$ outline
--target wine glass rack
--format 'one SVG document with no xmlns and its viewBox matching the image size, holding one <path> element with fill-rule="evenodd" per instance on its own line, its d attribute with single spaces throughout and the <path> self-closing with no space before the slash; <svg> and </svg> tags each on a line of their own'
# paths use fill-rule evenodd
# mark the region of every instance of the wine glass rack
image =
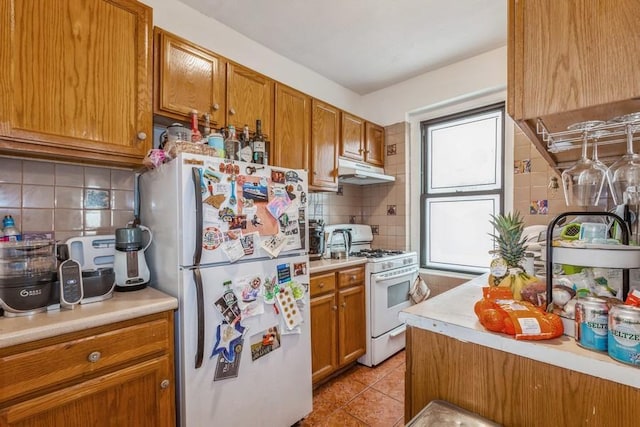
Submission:
<svg viewBox="0 0 640 427">
<path fill-rule="evenodd" d="M 627 143 L 627 128 L 630 124 L 634 133 L 633 141 L 640 141 L 640 112 L 630 114 L 610 120 L 599 126 L 594 127 L 587 132 L 591 133 L 598 131 L 607 131 L 608 133 L 598 138 L 598 146 L 613 144 Z M 580 150 L 584 134 L 584 131 L 580 129 L 551 132 L 547 129 L 542 120 L 538 119 L 536 127 L 536 130 L 546 144 L 548 152 L 555 153 L 572 150 Z M 593 142 L 588 145 L 592 146 Z"/>
</svg>

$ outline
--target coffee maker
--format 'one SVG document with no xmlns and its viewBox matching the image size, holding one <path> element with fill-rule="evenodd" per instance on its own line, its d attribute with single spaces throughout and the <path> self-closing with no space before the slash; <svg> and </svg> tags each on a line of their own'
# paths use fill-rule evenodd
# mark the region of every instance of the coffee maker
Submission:
<svg viewBox="0 0 640 427">
<path fill-rule="evenodd" d="M 116 229 L 115 236 L 115 255 L 114 259 L 115 285 L 116 291 L 133 291 L 145 288 L 150 278 L 150 273 L 145 258 L 144 253 L 151 243 L 152 239 L 152 233 L 148 228 L 141 225 L 131 224 L 128 227 Z M 142 234 L 144 230 L 150 235 L 147 244 L 143 246 Z"/>
<path fill-rule="evenodd" d="M 324 233 L 324 222 L 322 219 L 318 220 L 311 219 L 309 222 L 309 260 L 317 260 L 321 258 L 323 254 L 325 246 Z"/>
</svg>

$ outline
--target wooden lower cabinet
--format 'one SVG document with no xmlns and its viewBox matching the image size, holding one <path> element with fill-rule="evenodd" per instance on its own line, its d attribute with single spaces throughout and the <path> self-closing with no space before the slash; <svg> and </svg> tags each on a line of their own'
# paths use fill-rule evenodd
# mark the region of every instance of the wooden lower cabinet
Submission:
<svg viewBox="0 0 640 427">
<path fill-rule="evenodd" d="M 364 266 L 350 269 L 311 275 L 311 302 L 312 378 L 312 382 L 316 384 L 341 368 L 355 361 L 366 352 L 366 342 Z"/>
<path fill-rule="evenodd" d="M 405 420 L 410 420 L 432 400 L 444 400 L 505 426 L 636 426 L 640 417 L 640 389 L 534 360 L 523 356 L 516 355 L 414 327 L 407 327 L 407 356 L 405 394 Z"/>
<path fill-rule="evenodd" d="M 335 293 L 331 293 L 312 298 L 310 303 L 311 311 L 312 357 L 312 374 L 314 383 L 321 379 L 326 377 L 336 370 L 338 366 L 337 359 L 337 318 L 336 314 L 337 308 L 337 303 Z"/>
<path fill-rule="evenodd" d="M 43 340 L 0 349 L 0 425 L 13 427 L 42 426 L 164 426 L 175 426 L 175 394 L 173 342 L 173 312 L 165 312 Z"/>
</svg>

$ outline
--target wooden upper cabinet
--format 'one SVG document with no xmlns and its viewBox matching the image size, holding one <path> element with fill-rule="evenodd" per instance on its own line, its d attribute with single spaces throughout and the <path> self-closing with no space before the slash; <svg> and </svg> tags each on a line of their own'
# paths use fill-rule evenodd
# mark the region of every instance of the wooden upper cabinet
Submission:
<svg viewBox="0 0 640 427">
<path fill-rule="evenodd" d="M 368 163 L 383 167 L 384 165 L 384 128 L 378 125 L 366 121 L 365 128 L 366 143 L 365 148 L 365 161 Z"/>
<path fill-rule="evenodd" d="M 271 140 L 273 136 L 274 81 L 263 75 L 247 68 L 228 62 L 227 67 L 227 97 L 226 120 L 227 125 L 234 125 L 236 129 L 241 131 L 244 125 L 248 125 L 251 131 L 255 131 L 256 120 L 260 118 L 262 125 L 262 132 Z"/>
<path fill-rule="evenodd" d="M 343 111 L 341 113 L 341 124 L 340 155 L 346 158 L 358 161 L 364 161 L 365 143 L 365 121 L 358 117 Z"/>
<path fill-rule="evenodd" d="M 0 153 L 136 167 L 152 145 L 152 9 L 135 0 L 60 0 L 53 8 L 37 0 L 0 0 L 0 89 Z"/>
<path fill-rule="evenodd" d="M 338 152 L 340 129 L 340 110 L 319 100 L 313 99 L 312 104 L 311 160 L 310 183 L 310 187 L 315 190 L 336 191 L 338 187 L 337 165 L 338 159 Z"/>
<path fill-rule="evenodd" d="M 309 151 L 311 128 L 311 97 L 303 93 L 276 82 L 275 89 L 275 126 L 272 146 L 273 156 L 273 164 L 282 167 L 296 169 L 309 169 Z"/>
<path fill-rule="evenodd" d="M 192 110 L 196 109 L 201 120 L 206 113 L 211 114 L 211 124 L 221 128 L 225 123 L 225 60 L 219 56 L 186 40 L 158 28 L 154 28 L 154 35 L 156 81 L 155 88 L 155 113 L 183 121 L 188 121 Z"/>
<path fill-rule="evenodd" d="M 640 10 L 637 0 L 620 0 L 613 4 L 607 0 L 510 0 L 508 18 L 508 83 L 507 110 L 545 158 L 554 166 L 567 165 L 581 157 L 579 149 L 549 154 L 545 141 L 537 131 L 540 123 L 550 132 L 564 131 L 571 124 L 588 120 L 608 120 L 624 114 L 640 111 L 640 64 L 637 47 L 640 36 Z M 618 157 L 625 152 L 624 144 L 603 145 L 600 154 L 601 159 Z"/>
</svg>

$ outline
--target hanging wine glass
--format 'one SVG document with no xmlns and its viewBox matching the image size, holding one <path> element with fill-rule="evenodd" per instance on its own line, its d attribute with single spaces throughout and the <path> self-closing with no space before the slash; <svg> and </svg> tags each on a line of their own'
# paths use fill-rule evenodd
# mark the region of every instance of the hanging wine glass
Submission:
<svg viewBox="0 0 640 427">
<path fill-rule="evenodd" d="M 627 149 L 625 154 L 609 168 L 609 175 L 611 179 L 612 194 L 613 200 L 615 205 L 626 204 L 638 204 L 640 200 L 640 155 L 633 152 L 633 133 L 636 129 L 637 124 L 640 123 L 640 112 L 619 117 L 612 120 L 614 122 L 619 122 L 626 123 Z"/>
<path fill-rule="evenodd" d="M 589 131 L 605 123 L 602 121 L 587 121 L 574 124 L 568 127 L 569 130 L 583 131 L 582 150 L 581 159 L 572 167 L 564 171 L 561 175 L 565 197 L 565 201 L 568 206 L 593 206 L 597 205 L 599 200 L 601 191 L 606 178 L 606 171 L 598 167 L 593 161 L 588 158 L 587 153 Z"/>
<path fill-rule="evenodd" d="M 607 187 L 610 194 L 613 193 L 612 181 L 609 169 L 598 157 L 598 141 L 600 138 L 611 134 L 611 131 L 604 129 L 600 129 L 592 131 L 588 135 L 593 139 L 592 148 L 592 160 L 595 166 L 599 169 L 603 170 L 605 174 L 605 182 L 607 183 Z"/>
</svg>

